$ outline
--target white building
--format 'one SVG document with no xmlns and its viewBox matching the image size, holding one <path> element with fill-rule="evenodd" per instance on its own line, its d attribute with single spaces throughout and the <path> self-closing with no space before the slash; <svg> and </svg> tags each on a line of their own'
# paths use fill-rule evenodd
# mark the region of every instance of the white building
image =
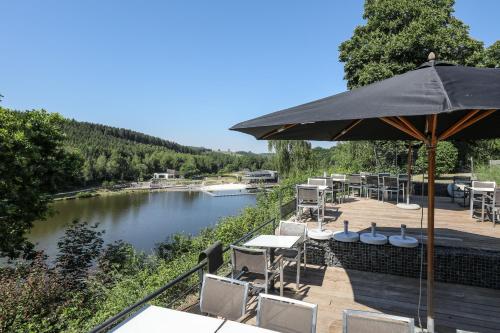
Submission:
<svg viewBox="0 0 500 333">
<path fill-rule="evenodd" d="M 179 171 L 168 169 L 167 168 L 167 172 L 161 173 L 154 173 L 153 178 L 153 179 L 157 180 L 166 179 L 173 179 L 180 178 L 180 174 Z"/>
</svg>

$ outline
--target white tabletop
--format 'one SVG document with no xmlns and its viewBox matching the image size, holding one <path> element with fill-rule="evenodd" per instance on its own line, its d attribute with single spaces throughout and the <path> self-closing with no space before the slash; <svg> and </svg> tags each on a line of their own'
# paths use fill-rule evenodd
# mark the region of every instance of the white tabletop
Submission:
<svg viewBox="0 0 500 333">
<path fill-rule="evenodd" d="M 493 192 L 495 189 L 491 187 L 492 188 L 482 187 L 469 187 L 469 189 L 475 192 Z"/>
<path fill-rule="evenodd" d="M 319 191 L 325 191 L 328 187 L 325 185 L 316 185 L 304 184 L 300 184 L 300 186 L 304 186 L 317 187 Z"/>
<path fill-rule="evenodd" d="M 178 333 L 192 332 L 207 333 L 213 333 L 222 325 L 224 320 L 200 315 L 154 306 L 148 306 L 115 328 L 112 332 L 123 333 L 136 333 L 140 332 L 155 333 L 163 333 L 167 332 Z"/>
<path fill-rule="evenodd" d="M 261 235 L 245 243 L 244 242 L 244 246 L 253 247 L 277 248 L 292 248 L 298 242 L 301 237 L 299 236 L 291 236 L 269 235 Z"/>
<path fill-rule="evenodd" d="M 218 333 L 278 333 L 275 331 L 266 329 L 251 325 L 236 322 L 232 321 L 226 321 L 223 325 L 217 332 Z"/>
</svg>

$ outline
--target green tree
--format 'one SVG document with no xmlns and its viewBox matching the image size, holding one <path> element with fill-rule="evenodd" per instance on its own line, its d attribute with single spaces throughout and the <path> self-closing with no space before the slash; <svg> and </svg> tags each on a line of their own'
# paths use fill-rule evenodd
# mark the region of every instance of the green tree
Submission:
<svg viewBox="0 0 500 333">
<path fill-rule="evenodd" d="M 439 60 L 465 65 L 478 65 L 494 67 L 498 64 L 500 43 L 496 42 L 484 52 L 482 43 L 469 36 L 469 27 L 454 16 L 454 0 L 365 0 L 364 13 L 365 24 L 356 27 L 352 37 L 341 44 L 339 48 L 339 60 L 344 63 L 345 78 L 349 89 L 362 86 L 412 70 L 425 61 L 431 51 L 435 52 Z M 404 168 L 404 162 L 397 166 L 389 161 L 397 161 L 400 155 L 402 143 L 367 142 L 360 161 L 353 161 L 353 165 L 360 164 L 364 167 L 368 164 L 375 165 L 377 169 L 384 168 L 391 170 Z M 350 166 L 344 163 L 357 157 L 348 152 L 359 150 L 361 143 L 345 143 L 338 152 L 343 152 L 341 166 Z M 373 159 L 374 163 L 367 163 L 367 159 Z"/>
<path fill-rule="evenodd" d="M 435 172 L 438 176 L 443 174 L 450 173 L 454 172 L 457 165 L 458 157 L 458 150 L 451 142 L 443 141 L 439 142 L 436 148 L 436 165 Z M 416 163 L 416 170 L 421 173 L 427 171 L 427 150 L 424 145 L 420 147 L 418 153 L 418 157 Z"/>
<path fill-rule="evenodd" d="M 60 129 L 63 119 L 57 114 L 50 114 L 44 111 L 38 111 L 18 112 L 0 108 L 0 238 L 0 256 L 17 257 L 23 253 L 27 254 L 31 252 L 33 246 L 25 237 L 35 220 L 43 219 L 49 211 L 50 194 L 56 191 L 76 173 L 76 169 L 80 167 L 77 156 L 67 152 L 62 146 L 63 134 Z"/>
<path fill-rule="evenodd" d="M 345 78 L 350 89 L 368 84 L 400 74 L 414 69 L 426 60 L 429 52 L 434 51 L 440 60 L 466 65 L 475 65 L 479 63 L 483 49 L 483 43 L 472 38 L 469 34 L 469 27 L 454 16 L 454 0 L 366 0 L 363 17 L 367 21 L 364 25 L 356 27 L 352 37 L 340 45 L 340 61 L 344 62 Z"/>
<path fill-rule="evenodd" d="M 311 154 L 311 145 L 309 142 L 300 140 L 272 140 L 268 141 L 268 150 L 275 153 L 274 160 L 274 164 L 279 173 L 286 176 L 297 172 L 298 171 L 306 171 L 312 167 Z"/>
</svg>

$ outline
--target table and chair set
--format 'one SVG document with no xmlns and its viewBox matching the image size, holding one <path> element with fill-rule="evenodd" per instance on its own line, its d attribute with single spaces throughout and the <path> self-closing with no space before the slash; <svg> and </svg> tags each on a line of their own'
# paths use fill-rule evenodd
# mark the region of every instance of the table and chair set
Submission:
<svg viewBox="0 0 500 333">
<path fill-rule="evenodd" d="M 494 226 L 500 219 L 500 187 L 497 187 L 496 181 L 475 181 L 468 177 L 453 177 L 453 184 L 450 185 L 452 202 L 460 198 L 463 200 L 463 207 L 467 206 L 467 199 L 470 212 L 470 216 L 474 218 L 476 212 L 479 211 L 478 220 L 482 222 L 485 221 L 485 217 L 492 221 Z"/>
</svg>

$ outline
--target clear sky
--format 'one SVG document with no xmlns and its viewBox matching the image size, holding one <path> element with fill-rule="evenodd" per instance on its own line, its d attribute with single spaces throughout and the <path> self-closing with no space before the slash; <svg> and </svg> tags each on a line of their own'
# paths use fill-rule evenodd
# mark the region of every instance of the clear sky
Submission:
<svg viewBox="0 0 500 333">
<path fill-rule="evenodd" d="M 207 1 L 101 1 L 4 0 L 0 4 L 0 93 L 4 95 L 2 106 L 23 110 L 43 108 L 70 118 L 132 129 L 185 144 L 219 149 L 266 151 L 266 143 L 257 141 L 250 136 L 226 130 L 234 123 L 346 90 L 342 64 L 338 62 L 338 45 L 350 37 L 355 26 L 362 23 L 363 1 L 293 1 L 289 0 Z M 471 27 L 471 35 L 489 45 L 500 38 L 500 0 L 456 0 L 456 16 Z"/>
</svg>

